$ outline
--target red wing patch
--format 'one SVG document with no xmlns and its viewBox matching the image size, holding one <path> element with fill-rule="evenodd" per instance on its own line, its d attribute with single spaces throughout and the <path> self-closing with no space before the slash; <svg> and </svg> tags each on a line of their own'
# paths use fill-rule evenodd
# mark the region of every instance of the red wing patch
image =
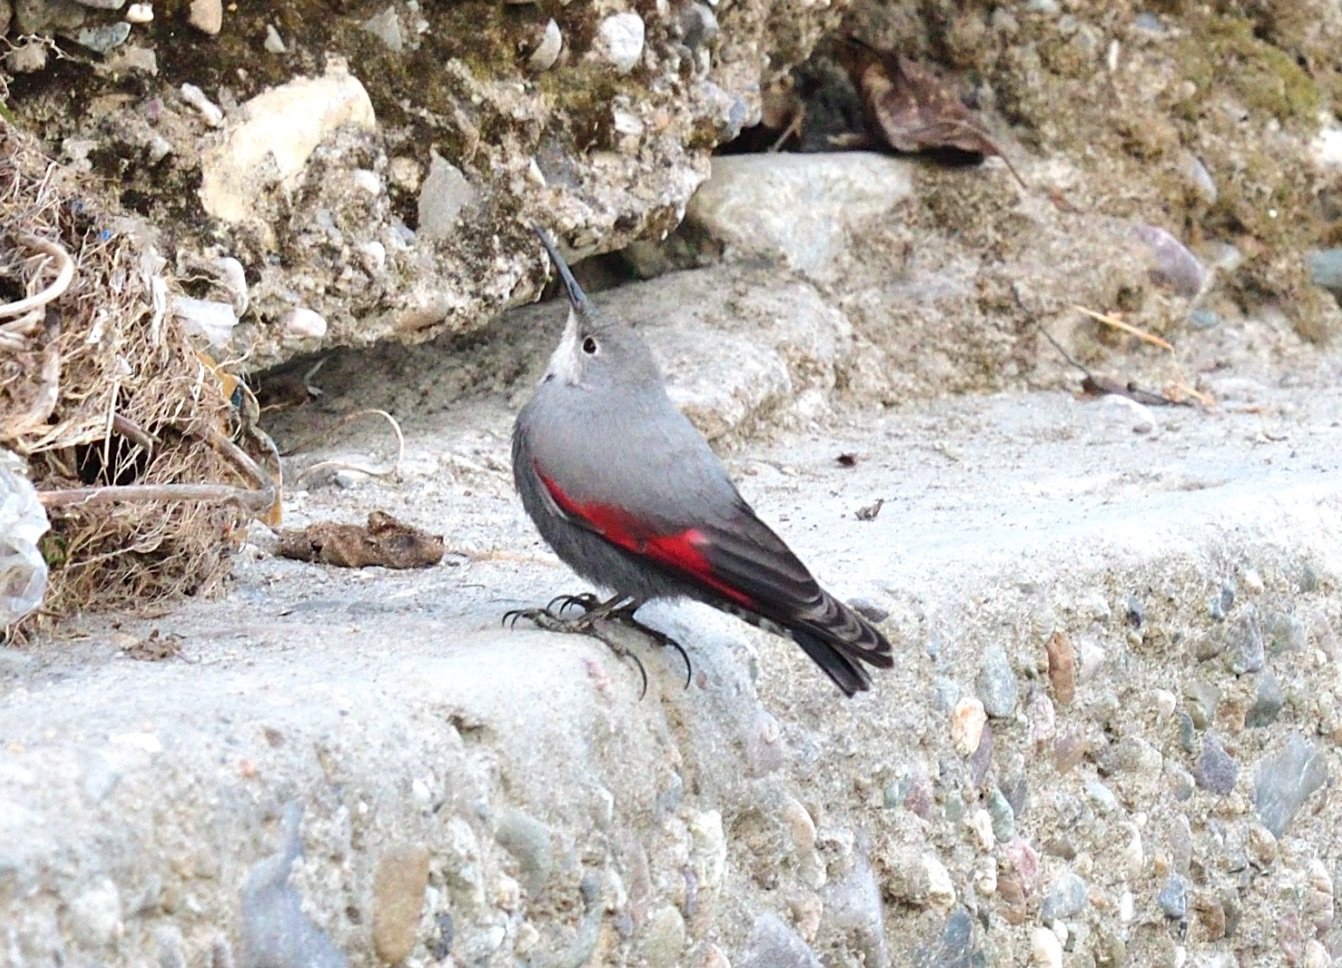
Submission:
<svg viewBox="0 0 1342 968">
<path fill-rule="evenodd" d="M 636 555 L 642 556 L 726 596 L 742 606 L 755 607 L 753 599 L 715 576 L 704 550 L 709 544 L 708 540 L 698 529 L 692 528 L 669 534 L 658 534 L 623 509 L 594 502 L 580 502 L 569 497 L 555 481 L 547 476 L 537 466 L 536 473 L 557 506 L 565 513 L 582 521 L 584 525 L 616 546 Z"/>
</svg>

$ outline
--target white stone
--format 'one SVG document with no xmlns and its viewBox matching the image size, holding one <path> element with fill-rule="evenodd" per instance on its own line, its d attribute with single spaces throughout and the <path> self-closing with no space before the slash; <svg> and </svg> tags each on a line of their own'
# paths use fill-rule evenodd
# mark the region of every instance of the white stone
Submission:
<svg viewBox="0 0 1342 968">
<path fill-rule="evenodd" d="M 223 14 L 223 5 L 222 0 L 191 0 L 188 15 L 190 24 L 206 34 L 217 35 L 222 28 Z"/>
<path fill-rule="evenodd" d="M 79 941 L 91 948 L 99 948 L 109 946 L 122 936 L 124 930 L 119 893 L 115 884 L 108 878 L 104 877 L 97 880 L 73 901 L 70 920 L 72 932 Z"/>
<path fill-rule="evenodd" d="M 150 754 L 157 754 L 163 752 L 163 745 L 157 734 L 149 732 L 130 732 L 110 736 L 109 740 L 115 744 L 137 749 Z"/>
<path fill-rule="evenodd" d="M 178 295 L 172 299 L 172 312 L 182 323 L 186 333 L 204 338 L 209 346 L 219 348 L 227 346 L 237 322 L 234 307 L 229 303 Z"/>
<path fill-rule="evenodd" d="M 562 51 L 563 41 L 562 33 L 555 20 L 551 18 L 547 23 L 540 42 L 529 58 L 528 63 L 533 70 L 544 71 L 553 66 Z"/>
<path fill-rule="evenodd" d="M 957 751 L 962 755 L 967 756 L 973 754 L 978 748 L 987 718 L 982 702 L 971 696 L 961 699 L 951 712 L 951 737 Z"/>
<path fill-rule="evenodd" d="M 849 244 L 849 227 L 867 219 L 888 213 L 912 195 L 912 161 L 863 151 L 826 154 L 747 154 L 712 158 L 712 174 L 691 199 L 685 218 L 738 252 L 784 258 L 791 268 L 812 274 L 827 267 Z"/>
<path fill-rule="evenodd" d="M 1323 128 L 1316 137 L 1311 146 L 1315 163 L 1320 167 L 1327 169 L 1342 169 L 1342 127 L 1330 126 Z"/>
<path fill-rule="evenodd" d="M 303 307 L 296 307 L 286 312 L 281 318 L 280 322 L 286 337 L 301 339 L 319 339 L 325 337 L 327 330 L 326 319 L 314 311 Z"/>
<path fill-rule="evenodd" d="M 276 183 L 288 189 L 296 186 L 313 151 L 330 133 L 347 124 L 371 131 L 377 127 L 372 105 L 364 86 L 337 62 L 318 78 L 301 77 L 263 92 L 240 106 L 240 120 L 229 124 L 221 141 L 203 153 L 200 197 L 206 212 L 227 222 L 241 222 L 249 216 L 258 190 Z"/>
<path fill-rule="evenodd" d="M 627 74 L 638 64 L 644 47 L 645 29 L 643 20 L 637 13 L 626 12 L 609 16 L 602 21 L 597 30 L 597 48 L 603 58 L 613 65 L 619 74 Z"/>
<path fill-rule="evenodd" d="M 379 38 L 390 51 L 398 54 L 404 51 L 404 41 L 400 22 L 394 7 L 390 6 L 363 23 L 363 29 Z"/>
<path fill-rule="evenodd" d="M 263 42 L 263 46 L 266 51 L 275 54 L 282 54 L 288 51 L 277 29 L 271 24 L 267 24 L 265 30 L 265 37 Z"/>
<path fill-rule="evenodd" d="M 134 24 L 145 24 L 153 21 L 153 8 L 151 3 L 135 3 L 127 7 L 124 17 L 127 22 Z"/>
<path fill-rule="evenodd" d="M 184 101 L 197 110 L 211 127 L 219 127 L 223 121 L 223 112 L 198 86 L 188 83 L 183 83 L 179 90 L 180 94 Z"/>
<path fill-rule="evenodd" d="M 477 192 L 458 168 L 432 152 L 429 171 L 421 186 L 418 204 L 419 234 L 431 239 L 440 239 L 451 235 L 461 210 L 476 198 Z"/>
<path fill-rule="evenodd" d="M 942 907 L 950 907 L 955 903 L 956 893 L 954 885 L 948 870 L 936 856 L 926 853 L 922 858 L 922 863 L 927 879 L 928 896 L 930 903 Z"/>
<path fill-rule="evenodd" d="M 1042 927 L 1035 927 L 1031 934 L 1031 951 L 1032 963 L 1040 968 L 1061 968 L 1063 961 L 1063 952 L 1062 945 L 1056 934 L 1048 928 Z"/>
</svg>

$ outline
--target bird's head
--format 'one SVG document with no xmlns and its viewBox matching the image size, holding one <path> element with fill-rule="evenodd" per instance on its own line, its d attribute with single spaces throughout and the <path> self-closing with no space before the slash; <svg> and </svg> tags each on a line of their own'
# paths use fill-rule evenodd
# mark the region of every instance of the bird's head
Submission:
<svg viewBox="0 0 1342 968">
<path fill-rule="evenodd" d="M 663 386 L 663 378 L 645 341 L 629 325 L 600 311 L 593 305 L 572 274 L 571 270 L 546 233 L 535 227 L 536 232 L 565 286 L 570 305 L 567 323 L 560 343 L 551 356 L 542 383 L 561 382 L 565 385 L 594 391 L 613 390 L 660 390 Z"/>
</svg>

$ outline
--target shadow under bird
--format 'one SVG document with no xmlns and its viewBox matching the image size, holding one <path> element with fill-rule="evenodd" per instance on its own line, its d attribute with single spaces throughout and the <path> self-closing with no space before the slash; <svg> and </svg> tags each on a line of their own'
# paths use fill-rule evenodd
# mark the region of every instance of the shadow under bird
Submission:
<svg viewBox="0 0 1342 968">
<path fill-rule="evenodd" d="M 533 395 L 515 420 L 512 445 L 514 479 L 525 509 L 557 556 L 584 578 L 615 593 L 603 602 L 592 595 L 562 596 L 548 606 L 509 612 L 514 621 L 524 616 L 543 628 L 594 635 L 625 655 L 625 650 L 603 634 L 598 623 L 606 619 L 635 627 L 662 644 L 676 645 L 669 637 L 638 622 L 633 613 L 649 600 L 686 598 L 701 601 L 796 642 L 847 696 L 871 686 L 865 665 L 887 668 L 893 664 L 889 642 L 871 623 L 823 589 L 802 562 L 744 501 L 705 439 L 669 399 L 661 371 L 643 338 L 623 321 L 606 315 L 592 304 L 547 235 L 537 227 L 536 232 L 565 285 L 571 307 L 563 337 Z M 563 617 L 569 605 L 582 609 L 576 618 Z"/>
</svg>

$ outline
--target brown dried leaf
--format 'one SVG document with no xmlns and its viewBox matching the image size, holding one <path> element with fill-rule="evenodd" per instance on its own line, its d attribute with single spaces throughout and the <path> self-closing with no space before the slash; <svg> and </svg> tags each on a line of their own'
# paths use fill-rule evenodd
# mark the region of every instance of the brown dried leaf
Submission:
<svg viewBox="0 0 1342 968">
<path fill-rule="evenodd" d="M 283 557 L 304 561 L 312 561 L 344 567 L 378 566 L 401 569 L 430 567 L 439 563 L 444 555 L 444 541 L 442 535 L 433 535 L 405 524 L 382 511 L 371 512 L 366 526 L 328 522 L 315 523 L 301 530 L 280 531 L 278 553 Z"/>
<path fill-rule="evenodd" d="M 973 113 L 930 71 L 899 52 L 881 51 L 849 35 L 840 46 L 840 57 L 860 98 L 873 135 L 886 146 L 896 151 L 910 153 L 950 149 L 968 154 L 977 162 L 990 155 L 1001 157 L 1017 181 L 1024 187 L 1025 183 L 1015 168 Z"/>
</svg>

